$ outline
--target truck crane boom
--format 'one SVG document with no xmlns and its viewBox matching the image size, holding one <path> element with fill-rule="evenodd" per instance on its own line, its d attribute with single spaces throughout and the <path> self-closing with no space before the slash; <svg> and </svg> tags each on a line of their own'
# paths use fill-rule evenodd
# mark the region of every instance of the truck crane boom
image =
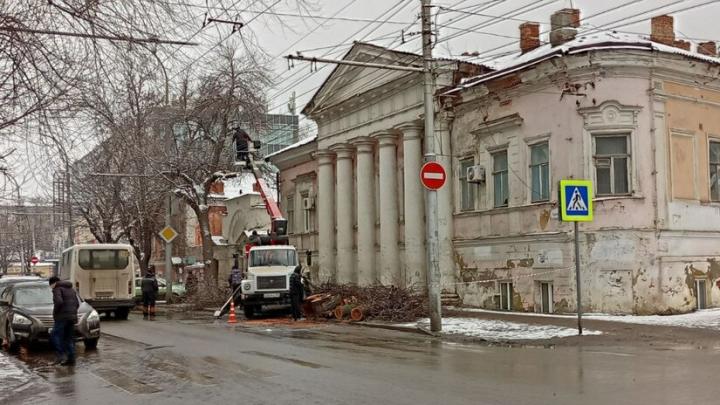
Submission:
<svg viewBox="0 0 720 405">
<path fill-rule="evenodd" d="M 255 160 L 256 150 L 259 146 L 259 141 L 253 141 L 247 133 L 247 132 L 240 128 L 235 128 L 235 139 L 237 150 L 237 160 L 236 164 L 242 165 L 253 174 L 255 181 L 255 188 L 260 194 L 265 206 L 267 212 L 271 219 L 271 238 L 279 240 L 271 240 L 271 242 L 276 242 L 287 238 L 287 219 L 283 216 L 277 203 L 273 197 L 271 191 L 263 177 L 259 167 Z"/>
</svg>

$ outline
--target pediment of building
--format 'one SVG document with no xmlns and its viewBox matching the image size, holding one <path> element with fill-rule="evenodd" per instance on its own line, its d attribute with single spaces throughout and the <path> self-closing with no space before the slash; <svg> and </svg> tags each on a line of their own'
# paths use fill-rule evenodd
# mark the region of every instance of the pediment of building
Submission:
<svg viewBox="0 0 720 405">
<path fill-rule="evenodd" d="M 314 119 L 324 111 L 346 103 L 356 97 L 385 86 L 389 83 L 417 74 L 413 72 L 390 70 L 361 66 L 337 65 L 329 76 L 304 109 L 303 113 Z M 342 59 L 348 61 L 400 66 L 421 66 L 422 60 L 419 55 L 391 50 L 370 44 L 360 43 L 355 43 L 351 49 Z"/>
</svg>

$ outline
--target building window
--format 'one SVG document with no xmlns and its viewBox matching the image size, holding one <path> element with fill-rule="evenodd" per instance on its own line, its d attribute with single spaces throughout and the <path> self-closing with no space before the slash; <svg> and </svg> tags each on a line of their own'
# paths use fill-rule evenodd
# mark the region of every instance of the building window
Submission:
<svg viewBox="0 0 720 405">
<path fill-rule="evenodd" d="M 508 205 L 509 194 L 508 185 L 508 160 L 507 151 L 504 151 L 493 154 L 493 175 L 494 197 L 494 207 L 507 207 Z"/>
<path fill-rule="evenodd" d="M 313 214 L 312 216 L 313 211 L 311 207 L 306 207 L 304 202 L 302 211 L 303 215 L 303 232 L 309 232 L 313 231 Z M 303 202 L 308 201 L 309 194 L 307 192 L 302 194 L 302 198 Z"/>
<path fill-rule="evenodd" d="M 294 221 L 294 213 L 295 209 L 294 204 L 294 198 L 292 197 L 287 197 L 286 204 L 287 204 L 286 208 L 287 216 L 287 232 L 291 235 L 294 231 L 295 226 Z"/>
<path fill-rule="evenodd" d="M 474 166 L 474 158 L 469 158 L 460 161 L 459 176 L 458 176 L 460 184 L 460 211 L 471 211 L 475 209 L 475 185 L 468 182 L 467 175 L 467 168 Z"/>
<path fill-rule="evenodd" d="M 710 142 L 709 149 L 709 171 L 711 198 L 712 201 L 720 201 L 720 142 Z"/>
<path fill-rule="evenodd" d="M 549 147 L 547 142 L 531 146 L 531 160 L 530 164 L 531 176 L 531 202 L 549 201 L 550 188 L 549 175 Z"/>
<path fill-rule="evenodd" d="M 630 174 L 629 136 L 625 135 L 618 136 L 594 136 L 594 158 L 596 174 L 596 192 L 598 196 L 609 195 L 624 195 L 629 194 Z"/>
<path fill-rule="evenodd" d="M 512 310 L 513 290 L 513 284 L 510 282 L 499 282 L 500 292 L 499 296 L 500 300 L 500 309 L 509 311 Z"/>
</svg>

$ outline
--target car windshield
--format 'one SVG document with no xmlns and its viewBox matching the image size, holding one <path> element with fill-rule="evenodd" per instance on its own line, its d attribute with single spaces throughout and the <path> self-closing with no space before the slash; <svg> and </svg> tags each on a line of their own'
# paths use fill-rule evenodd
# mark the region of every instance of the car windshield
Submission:
<svg viewBox="0 0 720 405">
<path fill-rule="evenodd" d="M 295 251 L 288 249 L 279 249 L 277 250 L 260 250 L 252 251 L 251 254 L 250 267 L 264 266 L 295 266 L 296 262 Z"/>
<path fill-rule="evenodd" d="M 16 290 L 15 294 L 14 303 L 17 305 L 48 305 L 53 303 L 52 291 L 48 285 L 47 287 L 39 286 L 38 287 L 22 288 Z"/>
</svg>

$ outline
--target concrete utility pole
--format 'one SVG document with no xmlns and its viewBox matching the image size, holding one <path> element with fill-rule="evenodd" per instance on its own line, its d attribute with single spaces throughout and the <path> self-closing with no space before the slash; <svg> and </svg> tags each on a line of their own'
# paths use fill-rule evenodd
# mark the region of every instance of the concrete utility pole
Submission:
<svg viewBox="0 0 720 405">
<path fill-rule="evenodd" d="M 438 332 L 442 330 L 441 311 L 439 254 L 438 215 L 438 200 L 437 191 L 426 189 L 427 271 L 428 294 L 430 309 L 430 321 L 431 331 Z M 424 85 L 424 136 L 425 162 L 431 162 L 436 160 L 436 140 L 434 126 L 434 80 L 432 50 L 431 0 L 421 0 L 421 12 Z M 446 183 L 445 187 L 450 187 Z"/>
<path fill-rule="evenodd" d="M 165 264 L 166 272 L 165 276 L 166 282 L 166 288 L 165 299 L 167 304 L 172 304 L 172 288 L 174 276 L 173 272 L 172 255 L 172 241 L 168 241 L 165 246 Z M 171 228 L 172 200 L 172 193 L 168 193 L 167 201 L 167 205 L 165 217 L 166 226 Z"/>
</svg>

